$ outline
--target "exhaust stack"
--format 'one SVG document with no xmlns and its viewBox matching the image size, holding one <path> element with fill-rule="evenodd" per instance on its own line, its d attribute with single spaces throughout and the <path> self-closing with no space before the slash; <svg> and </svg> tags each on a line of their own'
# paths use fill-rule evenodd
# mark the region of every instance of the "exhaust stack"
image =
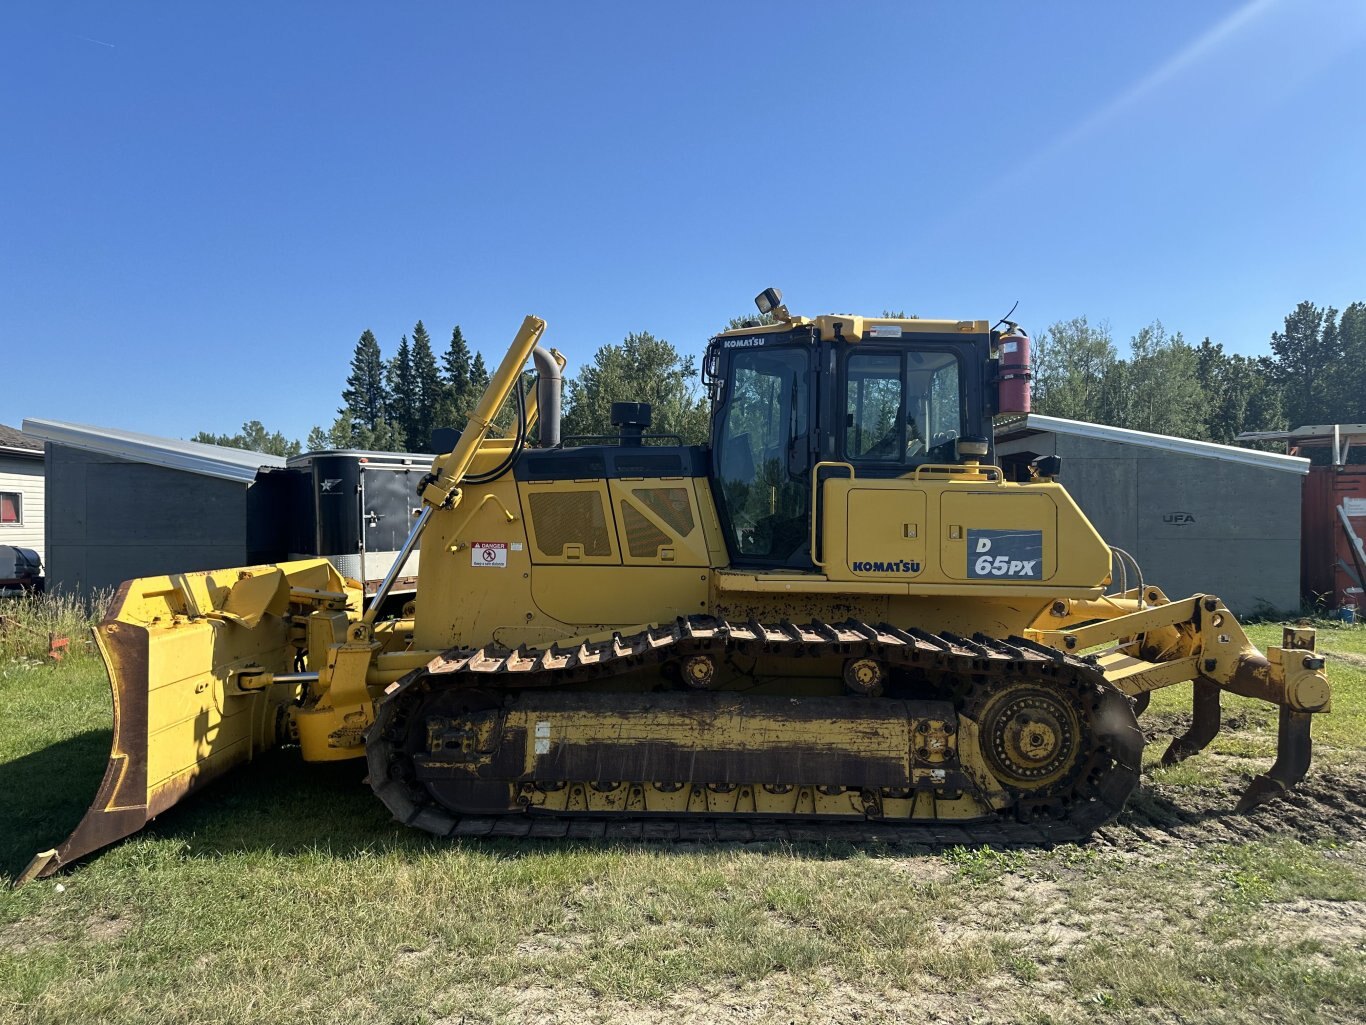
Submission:
<svg viewBox="0 0 1366 1025">
<path fill-rule="evenodd" d="M 531 353 L 538 375 L 538 391 L 537 398 L 541 448 L 555 448 L 561 443 L 561 394 L 562 384 L 560 367 L 550 352 L 538 344 Z"/>
</svg>

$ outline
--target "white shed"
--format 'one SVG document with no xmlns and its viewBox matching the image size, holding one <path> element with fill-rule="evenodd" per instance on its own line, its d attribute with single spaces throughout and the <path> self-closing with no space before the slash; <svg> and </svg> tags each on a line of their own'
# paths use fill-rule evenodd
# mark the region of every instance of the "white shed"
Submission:
<svg viewBox="0 0 1366 1025">
<path fill-rule="evenodd" d="M 46 552 L 44 532 L 45 496 L 44 444 L 42 440 L 11 427 L 0 425 L 0 544 L 34 550 L 46 562 Z"/>
</svg>

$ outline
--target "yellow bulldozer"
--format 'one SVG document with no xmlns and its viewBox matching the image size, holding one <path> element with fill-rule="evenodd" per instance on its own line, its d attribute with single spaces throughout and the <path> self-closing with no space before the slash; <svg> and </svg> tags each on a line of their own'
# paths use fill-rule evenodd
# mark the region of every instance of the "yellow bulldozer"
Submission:
<svg viewBox="0 0 1366 1025">
<path fill-rule="evenodd" d="M 1309 768 L 1311 715 L 1329 710 L 1330 690 L 1310 631 L 1287 631 L 1284 646 L 1261 654 L 1217 596 L 1169 600 L 1108 547 L 1059 482 L 1056 458 L 1037 461 L 1024 480 L 1009 480 L 993 459 L 992 418 L 1028 402 L 1027 336 L 1012 323 L 790 314 L 774 288 L 756 299 L 764 319 L 711 338 L 701 370 L 711 403 L 710 445 L 650 434 L 647 407 L 617 403 L 612 437 L 560 438 L 560 353 L 540 346 L 545 322 L 527 317 L 463 432 L 424 478 L 410 536 L 374 598 L 321 559 L 129 580 L 95 633 L 113 685 L 114 733 L 109 765 L 93 805 L 65 843 L 35 856 L 24 878 L 40 877 L 133 832 L 189 794 L 274 745 L 295 745 L 306 762 L 365 758 L 372 790 L 402 823 L 443 835 L 573 836 L 632 822 L 639 837 L 725 835 L 726 824 L 853 823 L 984 841 L 1046 843 L 1080 840 L 1118 814 L 1138 782 L 1144 741 L 1136 719 L 1152 690 L 1194 680 L 1191 728 L 1166 751 L 1167 762 L 1199 752 L 1219 732 L 1222 691 L 1263 699 L 1280 709 L 1277 759 L 1243 796 L 1244 807 L 1297 783 Z M 398 609 L 385 601 L 407 556 L 421 546 L 417 598 Z M 495 416 L 515 408 L 515 428 L 497 437 Z"/>
</svg>

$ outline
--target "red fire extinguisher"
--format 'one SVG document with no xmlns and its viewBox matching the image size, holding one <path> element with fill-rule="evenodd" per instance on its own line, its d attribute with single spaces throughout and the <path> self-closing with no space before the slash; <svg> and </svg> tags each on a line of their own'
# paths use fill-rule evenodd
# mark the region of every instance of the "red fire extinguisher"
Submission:
<svg viewBox="0 0 1366 1025">
<path fill-rule="evenodd" d="M 1031 386 L 1030 339 L 1023 329 L 1008 323 L 1006 333 L 1000 336 L 998 346 L 999 359 L 998 368 L 998 411 L 1002 413 L 1029 413 L 1031 406 Z"/>
</svg>

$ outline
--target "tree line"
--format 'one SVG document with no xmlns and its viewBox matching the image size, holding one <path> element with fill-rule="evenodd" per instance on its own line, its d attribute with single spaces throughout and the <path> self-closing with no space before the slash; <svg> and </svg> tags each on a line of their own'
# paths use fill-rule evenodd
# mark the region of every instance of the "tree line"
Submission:
<svg viewBox="0 0 1366 1025">
<path fill-rule="evenodd" d="M 458 323 L 453 329 L 449 341 L 438 362 L 423 322 L 418 320 L 410 338 L 403 335 L 394 356 L 385 361 L 375 335 L 367 328 L 355 345 L 336 420 L 327 431 L 316 429 L 307 442 L 311 451 L 320 448 L 352 448 L 379 451 L 428 451 L 435 428 L 463 426 L 488 385 L 489 376 L 482 353 L 472 352 Z"/>
<path fill-rule="evenodd" d="M 1341 311 L 1304 300 L 1285 318 L 1283 330 L 1271 334 L 1269 354 L 1250 356 L 1232 353 L 1207 337 L 1194 346 L 1156 320 L 1133 336 L 1123 357 L 1105 322 L 1093 324 L 1084 316 L 1052 324 L 1034 338 L 1034 410 L 1042 414 L 1230 444 L 1241 431 L 1279 430 L 1304 424 L 1366 422 L 1366 302 L 1353 302 Z M 314 427 L 303 444 L 252 420 L 235 435 L 196 434 L 192 440 L 292 457 L 305 450 L 429 451 L 434 428 L 463 426 L 489 381 L 484 355 L 471 349 L 458 324 L 439 358 L 420 319 L 387 360 L 372 330 L 363 330 L 355 346 L 336 417 L 329 427 Z M 676 435 L 689 444 L 703 443 L 709 435 L 709 412 L 698 380 L 696 359 L 647 331 L 604 345 L 565 382 L 562 433 L 566 439 L 613 434 L 609 409 L 614 401 L 649 402 L 653 408 L 652 433 Z M 752 316 L 731 318 L 728 329 L 772 320 Z"/>
<path fill-rule="evenodd" d="M 248 421 L 237 434 L 223 436 L 201 431 L 190 440 L 248 449 L 289 458 L 306 450 L 353 449 L 376 451 L 428 451 L 434 428 L 463 426 L 488 384 L 489 376 L 482 352 L 472 351 L 457 323 L 439 361 L 424 323 L 418 319 L 410 336 L 403 335 L 393 356 L 385 360 L 375 334 L 367 328 L 356 341 L 336 418 L 326 427 L 314 426 L 303 443 L 267 429 L 258 421 Z"/>
<path fill-rule="evenodd" d="M 483 354 L 471 349 L 458 324 L 438 360 L 423 322 L 419 320 L 410 335 L 403 335 L 393 356 L 386 359 L 372 330 L 364 330 L 355 345 L 336 418 L 328 428 L 314 426 L 303 443 L 267 429 L 260 421 L 249 421 L 234 435 L 199 432 L 190 440 L 252 450 L 290 458 L 303 452 L 333 449 L 430 452 L 433 430 L 445 427 L 463 428 L 490 381 Z M 652 406 L 652 433 L 676 434 L 690 444 L 701 444 L 708 436 L 708 415 L 693 357 L 679 353 L 672 344 L 647 332 L 627 334 L 621 343 L 601 346 L 592 359 L 564 382 L 562 432 L 566 438 L 606 435 L 615 431 L 610 422 L 610 405 L 617 401 L 649 402 Z"/>
<path fill-rule="evenodd" d="M 1270 353 L 1251 357 L 1229 352 L 1206 336 L 1197 346 L 1155 321 L 1130 338 L 1128 357 L 1121 357 L 1107 324 L 1091 324 L 1085 316 L 1055 323 L 1034 339 L 1034 410 L 1043 414 L 1194 439 L 1230 443 L 1242 432 L 1283 430 L 1295 425 L 1366 422 L 1366 302 L 1353 302 L 1341 311 L 1304 300 L 1285 318 L 1284 329 L 1270 335 Z"/>
</svg>

